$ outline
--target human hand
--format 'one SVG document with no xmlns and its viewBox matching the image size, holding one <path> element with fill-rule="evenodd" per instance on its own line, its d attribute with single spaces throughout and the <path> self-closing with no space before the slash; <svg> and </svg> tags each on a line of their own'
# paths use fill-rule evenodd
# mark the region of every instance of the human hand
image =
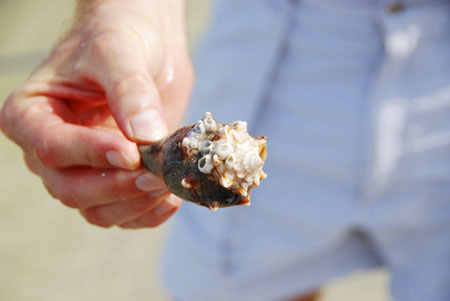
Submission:
<svg viewBox="0 0 450 301">
<path fill-rule="evenodd" d="M 116 225 L 126 228 L 155 227 L 167 220 L 181 205 L 181 200 L 170 194 L 162 180 L 140 168 L 140 159 L 136 144 L 158 140 L 177 127 L 188 101 L 193 75 L 186 47 L 184 29 L 184 0 L 157 1 L 143 0 L 124 1 L 110 0 L 87 0 L 79 2 L 76 20 L 71 31 L 55 48 L 51 54 L 24 83 L 9 96 L 0 114 L 0 127 L 5 134 L 22 148 L 27 166 L 40 177 L 49 192 L 67 206 L 78 209 L 90 223 L 105 227 Z"/>
</svg>

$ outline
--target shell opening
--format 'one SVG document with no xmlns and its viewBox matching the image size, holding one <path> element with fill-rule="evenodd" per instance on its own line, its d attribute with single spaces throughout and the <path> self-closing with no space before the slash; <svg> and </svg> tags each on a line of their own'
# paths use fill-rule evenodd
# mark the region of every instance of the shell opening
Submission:
<svg viewBox="0 0 450 301">
<path fill-rule="evenodd" d="M 198 162 L 198 167 L 201 172 L 206 174 L 210 174 L 214 166 L 211 161 L 211 155 L 209 154 L 201 158 Z"/>
<path fill-rule="evenodd" d="M 199 168 L 199 169 L 204 168 L 204 167 L 206 164 L 206 158 L 204 157 L 200 159 L 198 164 Z"/>
</svg>

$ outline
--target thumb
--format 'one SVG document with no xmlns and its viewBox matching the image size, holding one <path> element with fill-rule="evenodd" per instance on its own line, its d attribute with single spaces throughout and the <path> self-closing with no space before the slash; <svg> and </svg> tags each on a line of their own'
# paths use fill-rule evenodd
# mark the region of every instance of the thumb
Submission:
<svg viewBox="0 0 450 301">
<path fill-rule="evenodd" d="M 94 72 L 98 80 L 105 90 L 107 100 L 111 111 L 119 127 L 126 136 L 131 140 L 144 143 L 156 141 L 168 135 L 168 130 L 164 117 L 159 92 L 154 82 L 145 58 L 143 48 L 132 44 L 107 43 L 111 41 L 97 41 L 95 60 L 95 65 L 89 67 L 95 68 Z"/>
<path fill-rule="evenodd" d="M 111 111 L 120 128 L 129 139 L 141 142 L 150 142 L 158 140 L 168 135 L 168 129 L 164 119 L 159 93 L 152 79 L 140 70 L 130 70 L 117 76 L 112 85 L 105 87 L 108 101 Z"/>
</svg>

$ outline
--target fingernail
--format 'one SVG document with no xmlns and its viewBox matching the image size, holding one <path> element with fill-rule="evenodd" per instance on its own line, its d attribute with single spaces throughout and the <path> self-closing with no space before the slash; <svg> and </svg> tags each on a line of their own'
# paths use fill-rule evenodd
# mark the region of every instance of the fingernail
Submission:
<svg viewBox="0 0 450 301">
<path fill-rule="evenodd" d="M 156 189 L 162 188 L 165 186 L 164 185 L 161 179 L 154 175 L 148 172 L 146 172 L 138 177 L 135 181 L 135 184 L 137 188 L 143 191 L 152 191 Z"/>
<path fill-rule="evenodd" d="M 163 138 L 168 135 L 168 130 L 166 126 L 159 113 L 155 109 L 151 109 L 139 113 L 134 116 L 131 121 L 131 126 L 133 130 L 135 138 L 142 140 L 151 141 L 155 141 L 159 140 Z"/>
<path fill-rule="evenodd" d="M 180 206 L 182 201 L 180 199 L 173 195 L 171 195 L 160 205 L 155 209 L 156 214 L 163 216 L 172 211 Z"/>
<path fill-rule="evenodd" d="M 165 188 L 161 189 L 159 189 L 152 191 L 148 193 L 148 197 L 153 198 L 157 198 L 163 195 L 168 193 L 169 191 Z"/>
<path fill-rule="evenodd" d="M 106 157 L 109 163 L 114 166 L 120 168 L 126 169 L 130 169 L 132 168 L 131 163 L 120 151 L 115 150 L 111 150 L 106 153 Z"/>
</svg>

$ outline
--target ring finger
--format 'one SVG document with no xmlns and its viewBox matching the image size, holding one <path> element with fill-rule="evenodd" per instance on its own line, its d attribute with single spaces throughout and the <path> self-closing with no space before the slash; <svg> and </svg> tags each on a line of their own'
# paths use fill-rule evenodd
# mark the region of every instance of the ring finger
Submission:
<svg viewBox="0 0 450 301">
<path fill-rule="evenodd" d="M 80 210 L 81 213 L 89 223 L 103 227 L 109 227 L 123 223 L 125 223 L 136 218 L 157 207 L 165 199 L 171 194 L 167 189 L 160 189 L 148 193 L 142 196 L 130 200 L 92 207 L 84 210 Z"/>
</svg>

